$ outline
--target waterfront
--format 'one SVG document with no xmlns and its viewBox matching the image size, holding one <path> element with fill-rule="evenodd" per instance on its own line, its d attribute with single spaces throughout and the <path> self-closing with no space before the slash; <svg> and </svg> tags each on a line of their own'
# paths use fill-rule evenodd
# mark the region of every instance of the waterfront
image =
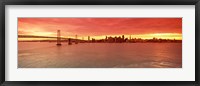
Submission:
<svg viewBox="0 0 200 86">
<path fill-rule="evenodd" d="M 18 68 L 181 68 L 182 66 L 182 43 L 83 43 L 68 45 L 68 43 L 62 43 L 62 46 L 56 46 L 56 42 L 18 42 Z"/>
</svg>

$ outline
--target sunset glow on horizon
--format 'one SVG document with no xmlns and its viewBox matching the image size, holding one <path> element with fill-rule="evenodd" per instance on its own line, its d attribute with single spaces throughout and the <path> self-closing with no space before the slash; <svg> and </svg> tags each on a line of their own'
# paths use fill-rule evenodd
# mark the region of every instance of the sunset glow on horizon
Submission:
<svg viewBox="0 0 200 86">
<path fill-rule="evenodd" d="M 61 30 L 61 36 L 67 38 L 75 38 L 75 35 L 78 35 L 78 39 L 82 39 L 86 40 L 89 35 L 91 38 L 98 39 L 103 39 L 107 36 L 116 37 L 124 35 L 127 38 L 134 38 L 151 39 L 154 37 L 164 39 L 175 39 L 182 40 L 182 18 L 18 18 L 18 35 L 26 35 L 41 36 L 56 37 L 57 35 L 57 30 Z M 39 40 L 39 38 L 18 38 L 18 40 Z"/>
</svg>

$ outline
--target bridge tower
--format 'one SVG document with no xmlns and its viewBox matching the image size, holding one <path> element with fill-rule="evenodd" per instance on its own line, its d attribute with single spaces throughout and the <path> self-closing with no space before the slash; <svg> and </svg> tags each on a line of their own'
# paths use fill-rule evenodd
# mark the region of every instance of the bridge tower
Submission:
<svg viewBox="0 0 200 86">
<path fill-rule="evenodd" d="M 71 38 L 68 38 L 68 45 L 72 45 Z"/>
<path fill-rule="evenodd" d="M 60 34 L 60 30 L 57 30 L 57 46 L 61 46 L 61 39 Z"/>
<path fill-rule="evenodd" d="M 88 36 L 88 43 L 90 40 L 90 36 Z"/>
</svg>

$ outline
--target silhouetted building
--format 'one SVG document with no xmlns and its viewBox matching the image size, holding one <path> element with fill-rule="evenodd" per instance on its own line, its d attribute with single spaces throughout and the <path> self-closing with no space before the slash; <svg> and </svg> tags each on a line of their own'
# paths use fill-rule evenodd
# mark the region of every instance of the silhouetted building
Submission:
<svg viewBox="0 0 200 86">
<path fill-rule="evenodd" d="M 92 42 L 96 42 L 94 38 L 92 38 Z"/>
<path fill-rule="evenodd" d="M 105 42 L 109 41 L 108 40 L 108 38 L 107 35 L 104 41 Z"/>
<path fill-rule="evenodd" d="M 123 34 L 122 37 L 123 41 L 125 37 L 124 36 Z"/>
</svg>

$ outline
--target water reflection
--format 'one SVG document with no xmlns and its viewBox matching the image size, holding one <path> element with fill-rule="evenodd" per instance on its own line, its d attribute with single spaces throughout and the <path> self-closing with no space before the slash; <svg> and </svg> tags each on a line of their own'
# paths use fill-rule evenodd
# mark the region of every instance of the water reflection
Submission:
<svg viewBox="0 0 200 86">
<path fill-rule="evenodd" d="M 21 68 L 181 68 L 182 66 L 182 43 L 80 43 L 76 45 L 70 45 L 63 43 L 62 46 L 56 47 L 55 43 L 41 42 L 19 42 L 18 45 L 18 67 Z"/>
</svg>

